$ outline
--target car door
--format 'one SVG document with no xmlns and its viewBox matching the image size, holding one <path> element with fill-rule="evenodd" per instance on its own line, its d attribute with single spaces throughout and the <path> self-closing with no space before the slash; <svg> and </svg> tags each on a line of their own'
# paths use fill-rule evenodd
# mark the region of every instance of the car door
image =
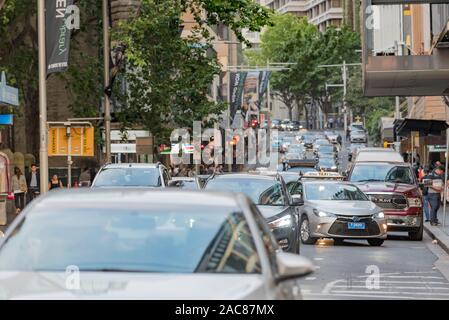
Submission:
<svg viewBox="0 0 449 320">
<path fill-rule="evenodd" d="M 278 268 L 276 256 L 276 253 L 282 251 L 267 224 L 264 218 L 256 206 L 252 204 L 250 207 L 259 230 L 261 238 L 264 243 L 264 254 L 266 254 L 269 261 L 271 277 L 267 280 L 271 282 L 266 284 L 267 296 L 268 299 L 285 299 L 292 300 L 301 299 L 301 294 L 298 280 L 294 279 L 278 282 L 274 281 L 278 274 Z"/>
</svg>

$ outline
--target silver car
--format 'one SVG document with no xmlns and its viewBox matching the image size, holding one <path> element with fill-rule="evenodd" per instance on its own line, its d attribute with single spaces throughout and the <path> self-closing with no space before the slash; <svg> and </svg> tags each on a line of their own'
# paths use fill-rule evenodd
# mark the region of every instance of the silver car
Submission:
<svg viewBox="0 0 449 320">
<path fill-rule="evenodd" d="M 248 198 L 242 195 L 209 193 L 193 191 L 134 189 L 98 189 L 52 192 L 33 201 L 13 223 L 0 243 L 0 299 L 81 299 L 186 300 L 297 299 L 302 297 L 297 278 L 311 273 L 314 268 L 310 262 L 302 256 L 281 252 L 262 215 Z"/>
<path fill-rule="evenodd" d="M 309 244 L 313 244 L 320 238 L 333 238 L 337 243 L 341 242 L 345 239 L 366 239 L 373 246 L 381 246 L 387 236 L 387 221 L 381 208 L 377 206 L 355 185 L 340 181 L 301 180 L 297 182 L 294 188 L 289 188 L 293 197 L 301 197 L 305 205 L 301 206 L 300 233 L 302 243 Z"/>
</svg>

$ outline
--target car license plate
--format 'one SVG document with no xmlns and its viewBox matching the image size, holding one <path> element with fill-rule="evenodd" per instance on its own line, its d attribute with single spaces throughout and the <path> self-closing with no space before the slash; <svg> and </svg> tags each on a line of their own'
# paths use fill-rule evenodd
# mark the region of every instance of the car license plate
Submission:
<svg viewBox="0 0 449 320">
<path fill-rule="evenodd" d="M 363 229 L 365 229 L 365 223 L 353 222 L 349 222 L 348 225 L 348 229 L 354 230 L 354 229 L 358 230 Z"/>
</svg>

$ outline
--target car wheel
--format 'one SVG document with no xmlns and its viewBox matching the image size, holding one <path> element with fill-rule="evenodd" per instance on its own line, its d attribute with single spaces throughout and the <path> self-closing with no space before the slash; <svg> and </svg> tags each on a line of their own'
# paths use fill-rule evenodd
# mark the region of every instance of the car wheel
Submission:
<svg viewBox="0 0 449 320">
<path fill-rule="evenodd" d="M 372 246 L 381 246 L 384 242 L 384 240 L 382 239 L 368 239 L 368 243 Z"/>
<path fill-rule="evenodd" d="M 419 230 L 415 232 L 410 232 L 408 233 L 409 237 L 410 240 L 415 241 L 422 241 L 423 239 L 423 224 L 421 221 L 421 226 Z"/>
<path fill-rule="evenodd" d="M 315 244 L 317 240 L 317 239 L 311 237 L 310 234 L 310 226 L 308 218 L 305 216 L 304 215 L 301 219 L 300 228 L 300 232 L 301 242 L 305 244 Z"/>
</svg>

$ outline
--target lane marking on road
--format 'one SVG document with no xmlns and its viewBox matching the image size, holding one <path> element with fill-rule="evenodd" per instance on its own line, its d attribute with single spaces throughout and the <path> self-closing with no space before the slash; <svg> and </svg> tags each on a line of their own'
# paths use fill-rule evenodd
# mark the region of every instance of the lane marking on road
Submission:
<svg viewBox="0 0 449 320">
<path fill-rule="evenodd" d="M 380 277 L 397 275 L 401 275 L 401 273 L 400 272 L 397 272 L 393 273 L 382 273 L 378 274 Z M 373 276 L 371 275 L 359 275 L 356 277 L 361 278 L 370 278 Z"/>
<path fill-rule="evenodd" d="M 427 286 L 421 287 L 401 286 L 382 286 L 378 289 L 382 290 L 383 289 L 404 289 L 423 290 L 429 291 L 434 290 L 449 290 L 449 287 L 433 287 Z M 336 285 L 332 288 L 346 288 L 349 290 L 356 288 L 367 289 L 366 286 L 356 286 L 352 285 L 350 286 L 340 285 Z M 369 290 L 369 292 L 376 292 L 376 290 Z"/>
<path fill-rule="evenodd" d="M 364 298 L 388 299 L 407 300 L 446 300 L 445 298 L 433 297 L 417 297 L 405 296 L 387 295 L 383 296 L 377 295 L 367 295 L 345 294 L 327 294 L 315 293 L 311 293 L 304 296 L 304 298 L 307 299 L 307 296 L 313 297 L 314 296 L 325 297 L 332 298 L 341 297 Z"/>
<path fill-rule="evenodd" d="M 331 282 L 327 284 L 326 285 L 322 291 L 322 294 L 327 294 L 331 291 L 333 286 L 340 282 L 345 282 L 345 280 L 343 279 L 338 279 L 340 280 L 336 280 Z"/>
<path fill-rule="evenodd" d="M 449 283 L 448 282 L 432 281 L 397 281 L 391 280 L 393 281 L 386 280 L 382 280 L 381 278 L 380 282 L 382 283 L 393 284 L 413 284 L 432 285 L 448 285 L 449 287 Z M 364 280 L 351 280 L 352 283 L 366 283 L 366 281 Z"/>
<path fill-rule="evenodd" d="M 306 278 L 305 279 L 305 280 L 310 281 L 316 280 L 318 278 L 314 277 L 308 277 Z"/>
<path fill-rule="evenodd" d="M 432 295 L 445 296 L 449 296 L 449 293 L 445 293 L 421 292 L 410 292 L 390 291 L 380 291 L 374 290 L 366 291 L 358 290 L 360 291 L 354 290 L 334 290 L 336 291 L 332 291 L 332 293 L 344 293 L 363 294 L 367 293 L 374 294 L 382 295 L 386 294 L 390 294 L 397 295 L 395 294 L 401 295 L 399 294 L 414 295 Z"/>
<path fill-rule="evenodd" d="M 325 259 L 323 258 L 322 258 L 316 257 L 318 258 L 313 258 L 313 260 L 317 261 L 321 261 Z"/>
<path fill-rule="evenodd" d="M 402 272 L 405 274 L 438 274 L 438 272 L 434 271 L 417 271 L 413 272 Z"/>
</svg>

